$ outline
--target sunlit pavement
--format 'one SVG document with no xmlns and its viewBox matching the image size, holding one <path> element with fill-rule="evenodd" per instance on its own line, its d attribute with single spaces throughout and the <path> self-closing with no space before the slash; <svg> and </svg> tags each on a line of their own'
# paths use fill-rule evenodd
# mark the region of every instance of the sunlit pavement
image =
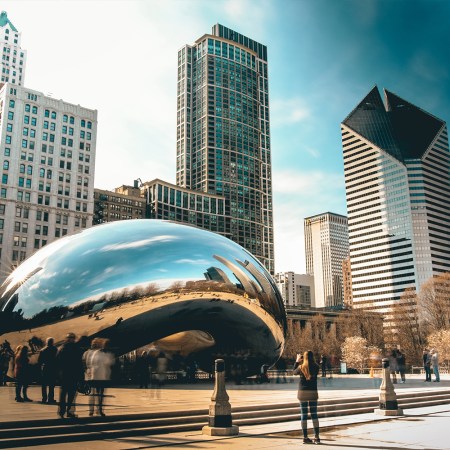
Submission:
<svg viewBox="0 0 450 450">
<path fill-rule="evenodd" d="M 370 414 L 321 419 L 322 433 L 322 448 L 349 449 L 450 449 L 450 405 L 408 409 L 403 417 L 388 419 Z M 48 449 L 95 449 L 106 448 L 110 450 L 123 449 L 167 448 L 218 449 L 262 449 L 266 448 L 283 449 L 292 448 L 299 445 L 304 446 L 297 431 L 300 427 L 299 421 L 283 423 L 241 427 L 239 436 L 234 438 L 213 438 L 197 432 L 174 433 L 157 436 L 62 444 L 46 445 Z M 208 407 L 213 388 L 212 384 L 170 385 L 161 389 L 109 388 L 105 411 L 108 415 L 165 411 L 204 409 Z M 254 404 L 278 404 L 296 401 L 296 383 L 273 383 L 263 385 L 226 385 L 232 407 Z M 40 386 L 32 386 L 28 394 L 36 402 L 18 405 L 14 400 L 14 387 L 0 387 L 0 421 L 40 419 L 56 417 L 56 406 L 39 404 Z M 366 376 L 336 376 L 332 379 L 319 379 L 319 390 L 321 399 L 360 397 L 378 395 L 380 379 Z M 395 384 L 396 393 L 405 390 L 411 392 L 433 392 L 450 387 L 450 376 L 442 375 L 440 383 L 424 383 L 420 375 L 408 376 L 406 384 Z M 81 417 L 88 415 L 87 396 L 77 395 L 77 414 Z"/>
</svg>

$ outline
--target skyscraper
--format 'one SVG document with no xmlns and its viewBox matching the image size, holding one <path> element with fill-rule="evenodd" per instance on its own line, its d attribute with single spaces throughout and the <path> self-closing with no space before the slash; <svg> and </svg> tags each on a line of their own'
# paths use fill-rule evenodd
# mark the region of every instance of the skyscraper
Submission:
<svg viewBox="0 0 450 450">
<path fill-rule="evenodd" d="M 396 312 L 401 313 L 401 294 L 407 287 L 418 289 L 428 278 L 450 270 L 449 248 L 450 222 L 450 156 L 446 123 L 385 89 L 385 105 L 376 85 L 341 124 L 348 215 L 353 305 L 372 309 L 386 314 L 388 319 L 395 319 Z"/>
<path fill-rule="evenodd" d="M 21 34 L 14 26 L 9 19 L 6 12 L 2 11 L 0 15 L 0 52 L 2 57 L 0 61 L 1 71 L 1 75 L 0 88 L 3 83 L 8 82 L 19 85 L 23 85 L 24 83 L 26 59 L 26 51 L 20 48 Z"/>
<path fill-rule="evenodd" d="M 321 214 L 305 218 L 304 223 L 306 270 L 307 274 L 314 276 L 315 298 L 314 307 L 325 307 L 342 306 L 343 302 L 343 278 L 342 265 L 343 261 L 348 255 L 348 236 L 347 217 L 336 214 L 328 212 Z"/>
<path fill-rule="evenodd" d="M 267 47 L 221 25 L 217 24 L 212 29 L 212 33 L 200 37 L 194 44 L 183 47 L 178 54 L 176 182 L 178 186 L 203 193 L 223 196 L 226 200 L 224 213 L 229 217 L 223 234 L 228 235 L 258 258 L 273 275 L 274 268 L 271 162 L 267 53 Z"/>
<path fill-rule="evenodd" d="M 3 39 L 2 76 L 0 86 L 0 163 L 2 170 L 0 189 L 0 284 L 9 273 L 36 250 L 60 237 L 91 226 L 93 217 L 94 175 L 96 145 L 97 111 L 72 104 L 45 95 L 41 92 L 24 87 L 25 50 L 20 49 L 20 34 L 7 17 L 6 11 L 0 14 L 0 40 Z"/>
</svg>

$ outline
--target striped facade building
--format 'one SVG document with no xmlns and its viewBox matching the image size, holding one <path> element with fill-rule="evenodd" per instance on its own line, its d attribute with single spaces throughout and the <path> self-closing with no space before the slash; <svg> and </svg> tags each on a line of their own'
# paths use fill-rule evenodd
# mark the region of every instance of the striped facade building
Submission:
<svg viewBox="0 0 450 450">
<path fill-rule="evenodd" d="M 382 312 L 386 316 L 385 326 L 392 326 L 403 311 L 401 297 L 406 288 L 415 288 L 417 292 L 423 283 L 431 277 L 450 270 L 449 242 L 450 228 L 450 156 L 446 123 L 427 112 L 386 90 L 384 104 L 376 85 L 341 124 L 348 217 L 353 307 Z"/>
</svg>

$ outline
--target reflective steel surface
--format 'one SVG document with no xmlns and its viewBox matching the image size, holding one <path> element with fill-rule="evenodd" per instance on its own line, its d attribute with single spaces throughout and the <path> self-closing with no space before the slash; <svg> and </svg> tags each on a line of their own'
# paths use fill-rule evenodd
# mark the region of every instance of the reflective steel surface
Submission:
<svg viewBox="0 0 450 450">
<path fill-rule="evenodd" d="M 195 352 L 198 361 L 204 369 L 210 371 L 215 357 L 240 354 L 246 358 L 249 372 L 255 372 L 262 363 L 273 364 L 282 352 L 286 327 L 286 317 L 281 297 L 270 275 L 252 255 L 237 244 L 219 235 L 193 227 L 160 220 L 128 220 L 99 225 L 77 234 L 60 239 L 40 250 L 18 267 L 0 287 L 0 341 L 8 340 L 13 347 L 26 342 L 36 354 L 50 335 L 59 345 L 70 330 L 87 341 L 95 336 L 111 338 L 112 346 L 119 355 L 156 341 L 170 350 L 178 350 L 185 354 Z"/>
</svg>

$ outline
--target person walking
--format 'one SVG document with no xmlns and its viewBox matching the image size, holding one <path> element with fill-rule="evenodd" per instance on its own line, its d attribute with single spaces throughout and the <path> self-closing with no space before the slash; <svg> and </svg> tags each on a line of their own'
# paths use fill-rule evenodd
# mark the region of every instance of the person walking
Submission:
<svg viewBox="0 0 450 450">
<path fill-rule="evenodd" d="M 56 360 L 57 350 L 52 337 L 46 339 L 46 346 L 40 351 L 38 359 L 38 366 L 40 367 L 41 375 L 41 381 L 42 399 L 41 403 L 55 404 L 54 391 L 56 383 L 57 373 L 57 364 Z"/>
<path fill-rule="evenodd" d="M 109 341 L 105 339 L 94 338 L 91 344 L 91 348 L 83 354 L 83 360 L 85 368 L 85 380 L 88 381 L 92 388 L 92 390 L 89 401 L 89 416 L 93 416 L 95 407 L 99 416 L 105 416 L 103 409 L 104 392 L 111 378 L 111 369 L 115 362 L 115 359 L 113 354 L 107 350 L 107 348 Z"/>
<path fill-rule="evenodd" d="M 137 380 L 139 384 L 139 388 L 143 388 L 147 389 L 148 388 L 150 376 L 149 361 L 148 355 L 146 351 L 143 351 L 140 356 L 136 360 L 136 365 L 135 365 Z"/>
<path fill-rule="evenodd" d="M 431 349 L 430 353 L 431 355 L 430 362 L 431 360 L 431 365 L 435 378 L 434 382 L 440 382 L 439 366 L 439 362 L 438 353 L 435 349 Z M 430 375 L 430 381 L 431 379 L 431 373 Z"/>
<path fill-rule="evenodd" d="M 427 348 L 426 347 L 423 351 L 423 365 L 425 373 L 426 379 L 423 381 L 427 382 L 431 382 L 431 356 Z"/>
<path fill-rule="evenodd" d="M 405 383 L 406 362 L 405 356 L 398 348 L 397 352 L 396 361 L 398 370 L 401 378 L 400 383 Z"/>
<path fill-rule="evenodd" d="M 303 362 L 301 363 L 302 359 L 302 355 L 298 353 L 294 366 L 293 373 L 300 376 L 298 395 L 298 400 L 300 401 L 301 417 L 301 424 L 303 435 L 303 443 L 320 443 L 319 430 L 319 422 L 317 412 L 318 397 L 317 384 L 317 378 L 319 371 L 319 365 L 315 362 L 313 352 L 311 351 L 306 351 L 303 356 Z M 308 436 L 307 424 L 308 412 L 308 408 L 313 424 L 315 437 L 312 441 Z"/>
<path fill-rule="evenodd" d="M 391 352 L 388 357 L 389 361 L 389 370 L 392 377 L 392 383 L 395 384 L 397 383 L 397 379 L 396 375 L 398 371 L 397 358 L 397 349 L 392 349 Z"/>
<path fill-rule="evenodd" d="M 75 401 L 77 382 L 83 379 L 83 373 L 82 356 L 81 351 L 78 345 L 75 341 L 76 337 L 74 333 L 68 333 L 64 343 L 57 353 L 57 363 L 60 373 L 60 378 L 61 386 L 60 391 L 58 415 L 63 419 L 65 415 L 69 418 L 75 418 L 77 417 L 72 410 Z"/>
<path fill-rule="evenodd" d="M 328 359 L 325 354 L 321 354 L 320 360 L 319 364 L 320 363 L 322 373 L 322 377 L 325 377 L 326 379 L 326 375 L 328 364 Z"/>
<path fill-rule="evenodd" d="M 30 369 L 28 352 L 28 348 L 25 344 L 24 346 L 19 345 L 16 350 L 14 362 L 14 374 L 16 381 L 16 393 L 15 402 L 33 402 L 27 395 L 27 389 L 29 384 L 30 376 Z"/>
</svg>

